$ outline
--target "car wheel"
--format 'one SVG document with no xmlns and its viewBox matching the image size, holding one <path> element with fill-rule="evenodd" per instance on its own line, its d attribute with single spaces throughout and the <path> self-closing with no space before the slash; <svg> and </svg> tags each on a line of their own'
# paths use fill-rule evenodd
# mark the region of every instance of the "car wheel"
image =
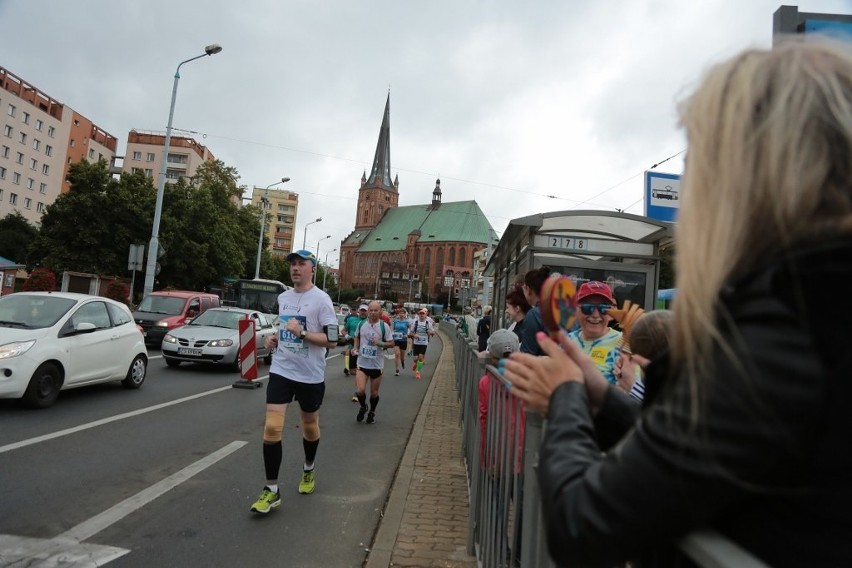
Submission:
<svg viewBox="0 0 852 568">
<path fill-rule="evenodd" d="M 178 368 L 181 363 L 181 361 L 172 359 L 164 356 L 164 359 L 168 367 L 173 368 Z"/>
<path fill-rule="evenodd" d="M 141 354 L 135 357 L 131 364 L 125 379 L 122 380 L 122 384 L 125 388 L 132 389 L 138 389 L 145 380 L 147 367 L 147 359 Z"/>
<path fill-rule="evenodd" d="M 241 360 L 239 354 L 239 353 L 236 354 L 232 369 L 236 371 L 237 372 L 241 372 Z"/>
<path fill-rule="evenodd" d="M 44 363 L 37 368 L 32 377 L 22 399 L 25 405 L 34 408 L 46 408 L 54 404 L 59 394 L 62 380 L 60 372 L 56 365 L 52 363 Z"/>
</svg>

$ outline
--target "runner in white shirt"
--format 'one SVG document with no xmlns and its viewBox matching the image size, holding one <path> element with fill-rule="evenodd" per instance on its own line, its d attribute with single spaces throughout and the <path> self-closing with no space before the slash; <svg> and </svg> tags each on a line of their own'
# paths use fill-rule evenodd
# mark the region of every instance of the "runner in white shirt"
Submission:
<svg viewBox="0 0 852 568">
<path fill-rule="evenodd" d="M 413 370 L 415 370 L 415 378 L 420 380 L 426 352 L 430 337 L 434 335 L 434 330 L 432 322 L 427 316 L 427 309 L 420 309 L 417 317 L 411 324 L 409 330 L 409 335 L 412 339 L 414 360 Z"/>
<path fill-rule="evenodd" d="M 356 376 L 356 395 L 360 404 L 360 408 L 356 417 L 357 422 L 361 422 L 367 413 L 366 424 L 375 424 L 375 411 L 379 401 L 379 389 L 382 381 L 384 362 L 383 349 L 394 347 L 392 327 L 380 319 L 381 309 L 379 302 L 373 301 L 368 306 L 368 319 L 359 327 L 354 339 L 354 348 L 358 354 L 358 368 Z M 370 402 L 369 413 L 366 404 L 366 381 L 370 379 Z"/>
<path fill-rule="evenodd" d="M 313 493 L 315 486 L 314 464 L 320 437 L 318 412 L 324 398 L 325 350 L 336 345 L 337 320 L 330 297 L 311 283 L 317 259 L 309 250 L 299 250 L 287 256 L 294 288 L 279 295 L 279 336 L 267 337 L 266 348 L 275 348 L 266 393 L 266 414 L 263 438 L 263 455 L 266 477 L 266 485 L 250 511 L 265 514 L 281 504 L 278 477 L 283 452 L 282 437 L 286 408 L 295 397 L 300 406 L 305 460 L 299 492 L 304 494 Z M 330 329 L 334 340 L 330 342 Z"/>
</svg>

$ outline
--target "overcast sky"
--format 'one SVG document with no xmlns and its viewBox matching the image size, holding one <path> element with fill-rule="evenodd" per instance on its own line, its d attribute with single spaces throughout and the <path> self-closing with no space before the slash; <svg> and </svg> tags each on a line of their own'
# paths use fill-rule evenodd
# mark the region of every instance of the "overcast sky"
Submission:
<svg viewBox="0 0 852 568">
<path fill-rule="evenodd" d="M 429 202 L 436 177 L 441 178 L 444 201 L 476 200 L 499 235 L 511 219 L 541 212 L 574 209 L 620 209 L 643 214 L 643 170 L 685 149 L 684 135 L 677 127 L 676 106 L 708 66 L 746 47 L 771 45 L 772 16 L 781 4 L 777 1 L 589 0 L 431 0 L 425 3 L 400 0 L 0 0 L 0 64 L 88 118 L 119 139 L 118 154 L 123 155 L 129 129 L 165 131 L 175 66 L 181 61 L 202 53 L 206 44 L 221 43 L 223 52 L 182 66 L 173 127 L 188 131 L 228 165 L 238 168 L 242 185 L 264 187 L 287 175 L 292 180 L 285 187 L 301 194 L 296 243 L 300 247 L 305 223 L 321 216 L 324 221 L 308 227 L 308 248 L 315 248 L 319 237 L 333 235 L 321 244 L 321 259 L 353 230 L 360 175 L 371 167 L 387 92 L 390 88 L 391 170 L 399 176 L 400 206 Z M 813 0 L 797 5 L 802 12 L 852 13 L 852 0 Z M 657 168 L 660 172 L 682 173 L 681 154 Z"/>
</svg>

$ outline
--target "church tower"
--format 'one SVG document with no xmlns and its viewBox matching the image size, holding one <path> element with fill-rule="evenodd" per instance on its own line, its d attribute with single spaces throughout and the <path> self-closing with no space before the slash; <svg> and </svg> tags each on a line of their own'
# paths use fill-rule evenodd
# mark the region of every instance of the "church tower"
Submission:
<svg viewBox="0 0 852 568">
<path fill-rule="evenodd" d="M 364 171 L 362 176 L 357 205 L 355 230 L 370 229 L 376 226 L 387 209 L 398 206 L 399 199 L 398 188 L 398 176 L 391 181 L 390 162 L 389 105 L 389 93 L 388 95 L 373 164 L 369 178 Z"/>
</svg>

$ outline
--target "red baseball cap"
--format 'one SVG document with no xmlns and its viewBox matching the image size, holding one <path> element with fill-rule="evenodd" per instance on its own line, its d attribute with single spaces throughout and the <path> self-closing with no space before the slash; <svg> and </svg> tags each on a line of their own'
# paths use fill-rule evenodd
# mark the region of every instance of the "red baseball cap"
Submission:
<svg viewBox="0 0 852 568">
<path fill-rule="evenodd" d="M 579 303 L 584 299 L 593 296 L 600 296 L 615 305 L 615 300 L 610 288 L 606 283 L 598 281 L 588 281 L 581 285 L 575 296 L 575 301 Z"/>
</svg>

